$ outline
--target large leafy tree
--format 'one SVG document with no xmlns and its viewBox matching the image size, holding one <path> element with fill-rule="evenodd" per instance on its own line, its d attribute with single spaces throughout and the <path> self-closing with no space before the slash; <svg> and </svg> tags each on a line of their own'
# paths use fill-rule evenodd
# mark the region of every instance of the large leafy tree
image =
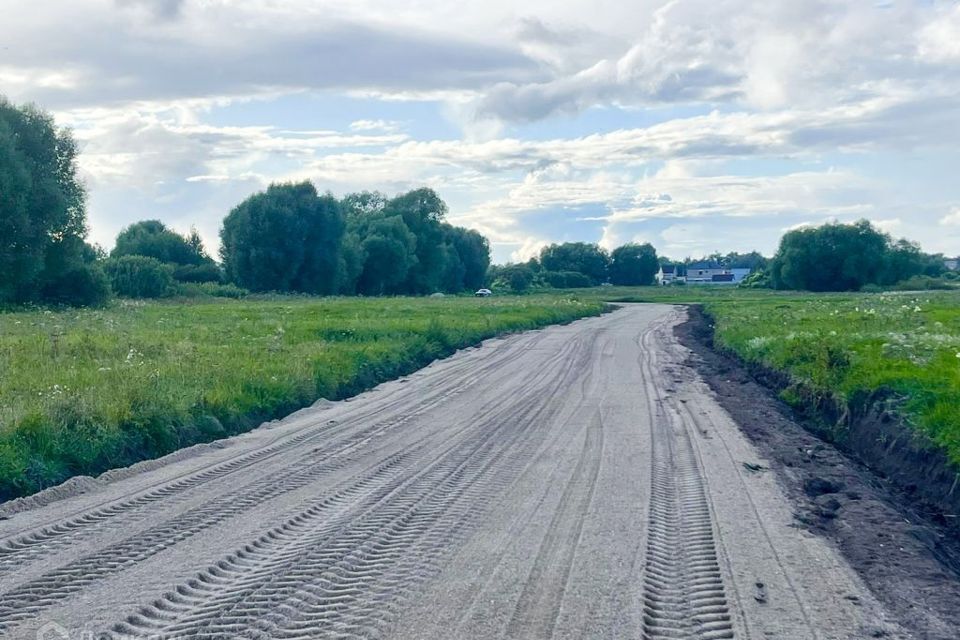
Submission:
<svg viewBox="0 0 960 640">
<path fill-rule="evenodd" d="M 387 202 L 384 211 L 387 215 L 399 215 L 407 227 L 416 237 L 416 264 L 409 270 L 405 290 L 409 293 L 420 294 L 431 293 L 442 289 L 445 266 L 445 259 L 448 255 L 444 249 L 444 233 L 441 225 L 448 211 L 446 203 L 430 188 L 421 188 L 395 197 Z"/>
<path fill-rule="evenodd" d="M 359 220 L 365 217 L 379 215 L 383 212 L 389 199 L 386 195 L 377 191 L 364 191 L 362 192 L 347 194 L 341 201 L 341 205 L 349 221 Z"/>
<path fill-rule="evenodd" d="M 423 294 L 439 291 L 456 292 L 483 287 L 490 262 L 489 243 L 477 232 L 444 223 L 447 206 L 433 190 L 422 188 L 390 198 L 378 192 L 362 192 L 345 196 L 340 202 L 347 213 L 348 239 L 353 237 L 362 249 L 363 266 L 356 281 L 356 291 L 367 295 L 390 294 Z"/>
<path fill-rule="evenodd" d="M 220 281 L 222 277 L 220 267 L 206 253 L 202 240 L 196 230 L 192 228 L 189 236 L 183 236 L 169 228 L 159 220 L 147 220 L 135 223 L 122 230 L 118 236 L 111 256 L 114 261 L 124 256 L 146 256 L 173 267 L 172 274 L 176 280 L 186 282 L 197 282 Z"/>
<path fill-rule="evenodd" d="M 372 222 L 366 229 L 366 233 L 361 245 L 365 256 L 363 267 L 357 283 L 357 292 L 368 295 L 375 295 L 404 293 L 404 287 L 410 271 L 417 263 L 416 252 L 417 239 L 399 216 L 386 216 Z"/>
<path fill-rule="evenodd" d="M 651 285 L 660 266 L 655 248 L 650 243 L 640 244 L 630 244 L 622 245 L 611 252 L 610 275 L 610 281 L 617 285 Z"/>
<path fill-rule="evenodd" d="M 111 254 L 112 258 L 127 255 L 138 255 L 153 258 L 163 263 L 170 263 L 180 265 L 199 265 L 209 260 L 203 248 L 202 241 L 194 230 L 189 237 L 185 237 L 170 229 L 159 220 L 146 220 L 132 224 L 121 231 L 117 237 L 115 246 Z"/>
<path fill-rule="evenodd" d="M 895 242 L 886 234 L 876 229 L 865 219 L 852 224 L 827 224 L 819 227 L 794 230 L 784 235 L 777 252 L 770 264 L 770 274 L 774 287 L 784 289 L 800 289 L 816 291 L 839 291 L 856 290 L 867 284 L 890 284 L 923 272 L 928 262 L 916 246 L 904 241 Z"/>
<path fill-rule="evenodd" d="M 0 302 L 46 301 L 75 304 L 94 304 L 104 300 L 108 292 L 103 274 L 94 263 L 95 253 L 85 244 L 86 228 L 85 191 L 77 175 L 77 145 L 70 132 L 56 127 L 52 116 L 33 106 L 18 107 L 0 98 Z"/>
<path fill-rule="evenodd" d="M 486 275 L 490 265 L 490 249 L 488 240 L 477 231 L 458 227 L 447 227 L 447 238 L 454 251 L 453 255 L 462 267 L 462 280 L 459 284 L 459 289 L 466 289 L 475 290 L 484 286 L 486 279 Z"/>
<path fill-rule="evenodd" d="M 334 294 L 340 289 L 342 280 L 340 271 L 342 267 L 341 244 L 345 229 L 345 219 L 339 202 L 329 194 L 320 197 L 313 185 L 308 182 L 271 185 L 266 191 L 253 195 L 232 210 L 225 219 L 221 231 L 221 254 L 226 272 L 231 281 L 254 291 L 292 291 L 317 294 Z"/>
<path fill-rule="evenodd" d="M 552 244 L 542 249 L 540 255 L 540 262 L 544 270 L 558 272 L 579 272 L 588 278 L 592 284 L 599 284 L 607 279 L 610 262 L 610 257 L 603 249 L 594 244 L 579 242 L 574 243 Z"/>
<path fill-rule="evenodd" d="M 719 261 L 728 268 L 748 268 L 754 271 L 760 271 L 767 268 L 769 261 L 766 257 L 756 251 L 746 253 L 730 252 Z"/>
</svg>

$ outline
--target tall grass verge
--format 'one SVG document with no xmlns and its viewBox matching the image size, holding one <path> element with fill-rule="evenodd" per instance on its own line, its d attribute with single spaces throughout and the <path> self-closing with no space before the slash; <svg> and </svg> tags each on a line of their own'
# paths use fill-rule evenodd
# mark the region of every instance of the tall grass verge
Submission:
<svg viewBox="0 0 960 640">
<path fill-rule="evenodd" d="M 263 299 L 208 299 L 178 304 L 121 302 L 106 310 L 61 311 L 35 310 L 0 313 L 0 500 L 26 495 L 80 474 L 90 475 L 250 429 L 265 420 L 279 417 L 322 398 L 339 399 L 420 368 L 433 360 L 496 335 L 541 327 L 603 312 L 604 304 L 568 296 L 530 296 L 511 298 L 313 298 L 276 296 Z"/>
</svg>

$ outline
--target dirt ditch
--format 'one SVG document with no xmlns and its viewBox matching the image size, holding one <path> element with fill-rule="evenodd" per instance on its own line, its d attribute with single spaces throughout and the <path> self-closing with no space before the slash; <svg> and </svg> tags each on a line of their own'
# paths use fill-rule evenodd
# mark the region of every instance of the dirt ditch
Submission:
<svg viewBox="0 0 960 640">
<path fill-rule="evenodd" d="M 699 306 L 691 306 L 688 320 L 675 328 L 678 339 L 692 351 L 693 364 L 740 427 L 765 456 L 779 480 L 796 502 L 795 525 L 831 539 L 876 595 L 918 638 L 956 640 L 960 625 L 960 518 L 950 517 L 960 512 L 960 491 L 952 491 L 955 474 L 944 457 L 917 438 L 905 437 L 905 428 L 886 408 L 882 398 L 863 399 L 856 410 L 845 412 L 833 401 L 809 395 L 806 410 L 798 414 L 774 395 L 791 383 L 782 374 L 744 365 L 736 356 L 714 349 L 712 324 Z M 753 473 L 768 472 L 762 465 L 744 465 Z"/>
</svg>

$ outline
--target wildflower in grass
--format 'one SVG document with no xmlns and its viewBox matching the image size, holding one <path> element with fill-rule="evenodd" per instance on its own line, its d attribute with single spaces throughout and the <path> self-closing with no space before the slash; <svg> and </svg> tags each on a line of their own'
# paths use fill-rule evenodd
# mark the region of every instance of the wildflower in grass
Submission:
<svg viewBox="0 0 960 640">
<path fill-rule="evenodd" d="M 773 338 L 769 336 L 758 336 L 750 339 L 747 343 L 748 347 L 754 350 L 759 350 L 763 348 L 771 342 L 772 342 Z"/>
</svg>

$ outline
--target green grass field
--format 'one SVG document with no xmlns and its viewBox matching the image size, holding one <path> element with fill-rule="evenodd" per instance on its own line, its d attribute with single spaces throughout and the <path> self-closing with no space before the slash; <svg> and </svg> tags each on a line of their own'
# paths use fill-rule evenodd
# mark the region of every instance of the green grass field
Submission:
<svg viewBox="0 0 960 640">
<path fill-rule="evenodd" d="M 417 369 L 433 360 L 492 336 L 600 314 L 604 304 L 558 295 L 492 298 L 290 298 L 184 303 L 118 303 L 109 309 L 54 312 L 41 310 L 0 313 L 0 500 L 27 494 L 78 474 L 92 474 L 249 429 L 263 420 L 278 417 L 321 398 L 341 398 Z"/>
</svg>

